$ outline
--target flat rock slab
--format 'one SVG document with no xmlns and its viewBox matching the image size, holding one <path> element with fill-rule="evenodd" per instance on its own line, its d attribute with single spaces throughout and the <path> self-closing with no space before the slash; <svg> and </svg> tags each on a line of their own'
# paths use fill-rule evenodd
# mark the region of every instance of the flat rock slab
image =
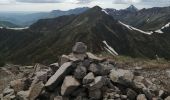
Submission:
<svg viewBox="0 0 170 100">
<path fill-rule="evenodd" d="M 66 62 L 68 63 L 64 63 L 56 72 L 47 82 L 45 85 L 46 89 L 52 91 L 57 87 L 59 83 L 61 83 L 65 76 L 71 71 L 72 71 L 72 66 L 71 68 L 72 62 Z"/>
</svg>

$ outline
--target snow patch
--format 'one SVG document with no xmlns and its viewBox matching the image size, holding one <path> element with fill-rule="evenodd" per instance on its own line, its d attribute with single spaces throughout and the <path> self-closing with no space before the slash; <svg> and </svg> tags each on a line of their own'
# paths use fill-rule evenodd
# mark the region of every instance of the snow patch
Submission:
<svg viewBox="0 0 170 100">
<path fill-rule="evenodd" d="M 101 10 L 108 15 L 109 15 L 107 11 L 103 9 Z"/>
<path fill-rule="evenodd" d="M 107 46 L 105 47 L 104 47 L 108 52 L 115 56 L 115 55 L 119 55 L 118 54 L 112 47 L 108 45 L 106 41 L 103 41 L 103 43 Z"/>
<path fill-rule="evenodd" d="M 144 31 L 131 26 L 123 23 L 120 21 L 119 22 L 119 23 L 131 30 L 134 30 L 142 33 L 145 34 L 151 35 L 153 32 L 152 31 L 150 32 L 146 32 Z"/>
<path fill-rule="evenodd" d="M 163 33 L 161 30 L 161 29 L 154 31 L 161 34 Z"/>
<path fill-rule="evenodd" d="M 21 30 L 28 29 L 30 27 L 18 28 L 11 28 L 7 27 L 6 29 L 17 30 Z"/>
<path fill-rule="evenodd" d="M 165 33 L 161 30 L 170 26 L 170 22 L 168 23 L 162 27 L 162 28 L 155 31 L 155 32 L 163 34 L 161 33 Z"/>
</svg>

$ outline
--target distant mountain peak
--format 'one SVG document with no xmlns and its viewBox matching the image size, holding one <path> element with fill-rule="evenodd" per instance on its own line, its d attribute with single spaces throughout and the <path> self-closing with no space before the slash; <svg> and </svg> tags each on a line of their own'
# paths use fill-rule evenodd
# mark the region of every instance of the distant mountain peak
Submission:
<svg viewBox="0 0 170 100">
<path fill-rule="evenodd" d="M 91 9 L 99 10 L 103 10 L 102 9 L 100 6 L 95 6 Z"/>
<path fill-rule="evenodd" d="M 132 12 L 134 12 L 138 11 L 138 7 L 137 9 L 134 5 L 131 5 L 127 8 L 125 9 Z"/>
</svg>

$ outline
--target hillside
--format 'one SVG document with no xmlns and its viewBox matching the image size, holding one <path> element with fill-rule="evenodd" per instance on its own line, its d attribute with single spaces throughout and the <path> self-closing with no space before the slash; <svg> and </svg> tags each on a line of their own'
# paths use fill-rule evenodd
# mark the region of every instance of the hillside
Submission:
<svg viewBox="0 0 170 100">
<path fill-rule="evenodd" d="M 133 12 L 127 10 L 128 8 L 123 10 L 107 9 L 106 10 L 109 14 L 113 16 L 115 19 L 120 20 L 125 23 L 133 26 L 143 30 L 148 31 L 152 30 L 153 31 L 158 29 L 165 25 L 169 22 L 170 22 L 170 17 L 169 19 L 170 11 L 170 7 L 152 7 L 154 8 L 144 9 L 146 8 L 139 10 L 135 10 L 135 7 Z"/>
<path fill-rule="evenodd" d="M 19 26 L 7 21 L 0 21 L 0 27 L 8 27 L 12 28 L 19 27 Z"/>
<path fill-rule="evenodd" d="M 23 64 L 37 63 L 38 62 L 45 63 L 49 63 L 53 62 L 57 60 L 61 54 L 70 52 L 71 46 L 76 42 L 80 41 L 86 43 L 88 47 L 88 51 L 90 51 L 94 53 L 109 52 L 112 54 L 126 55 L 129 56 L 134 57 L 155 58 L 157 54 L 157 56 L 165 58 L 170 59 L 170 43 L 170 34 L 168 34 L 168 31 L 163 34 L 159 34 L 155 33 L 151 34 L 128 26 L 119 21 L 115 20 L 112 16 L 108 15 L 103 9 L 97 6 L 88 10 L 83 13 L 78 15 L 74 15 L 62 16 L 57 18 L 49 19 L 43 19 L 30 26 L 30 28 L 28 29 L 17 31 L 5 29 L 0 29 L 0 53 L 5 59 L 8 62 Z"/>
</svg>

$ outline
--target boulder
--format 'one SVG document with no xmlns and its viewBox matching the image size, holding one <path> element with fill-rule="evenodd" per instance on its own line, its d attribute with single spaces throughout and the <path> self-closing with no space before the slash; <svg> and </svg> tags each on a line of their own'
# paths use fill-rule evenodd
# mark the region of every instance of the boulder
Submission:
<svg viewBox="0 0 170 100">
<path fill-rule="evenodd" d="M 73 69 L 71 66 L 72 64 L 72 62 L 68 62 L 66 63 L 65 63 L 57 70 L 55 74 L 51 77 L 50 78 L 45 85 L 45 86 L 47 89 L 52 91 L 53 90 L 57 87 L 60 82 L 62 82 L 62 81 L 66 75 L 70 73 Z"/>
<path fill-rule="evenodd" d="M 83 79 L 84 77 L 85 76 L 86 76 L 87 71 L 86 67 L 80 65 L 79 67 L 78 65 L 74 72 L 74 77 L 78 79 Z"/>
<path fill-rule="evenodd" d="M 38 81 L 36 82 L 37 81 L 33 82 L 31 86 L 29 91 L 28 98 L 30 100 L 34 100 L 38 97 L 42 90 L 44 86 L 45 85 L 41 82 L 43 81 Z"/>
<path fill-rule="evenodd" d="M 147 100 L 146 96 L 144 94 L 140 94 L 137 96 L 137 100 Z"/>
<path fill-rule="evenodd" d="M 104 63 L 100 63 L 101 69 L 101 73 L 102 75 L 106 75 L 110 74 L 110 71 L 115 67 L 111 64 L 108 63 L 110 62 L 102 62 Z"/>
<path fill-rule="evenodd" d="M 122 85 L 124 85 L 128 87 L 129 87 L 130 84 L 131 86 L 134 76 L 133 72 L 129 71 L 131 70 L 116 69 L 112 69 L 110 75 L 110 79 L 114 82 L 118 83 Z"/>
<path fill-rule="evenodd" d="M 56 100 L 69 100 L 69 98 L 60 96 L 57 96 L 53 99 Z"/>
<path fill-rule="evenodd" d="M 93 83 L 89 84 L 89 89 L 92 90 L 100 89 L 101 87 L 105 85 L 106 79 L 105 77 L 101 76 L 97 76 L 94 81 Z"/>
<path fill-rule="evenodd" d="M 86 53 L 87 49 L 87 47 L 84 43 L 80 42 L 78 42 L 73 46 L 72 51 L 74 53 L 76 53 L 81 54 Z"/>
<path fill-rule="evenodd" d="M 63 83 L 61 87 L 61 94 L 64 96 L 70 95 L 80 84 L 73 76 L 66 76 Z"/>
<path fill-rule="evenodd" d="M 100 100 L 102 97 L 102 93 L 100 89 L 95 89 L 97 90 L 89 90 L 89 96 L 90 100 Z"/>
<path fill-rule="evenodd" d="M 91 72 L 87 74 L 83 79 L 83 84 L 88 84 L 93 82 L 95 78 L 93 73 Z"/>
</svg>

